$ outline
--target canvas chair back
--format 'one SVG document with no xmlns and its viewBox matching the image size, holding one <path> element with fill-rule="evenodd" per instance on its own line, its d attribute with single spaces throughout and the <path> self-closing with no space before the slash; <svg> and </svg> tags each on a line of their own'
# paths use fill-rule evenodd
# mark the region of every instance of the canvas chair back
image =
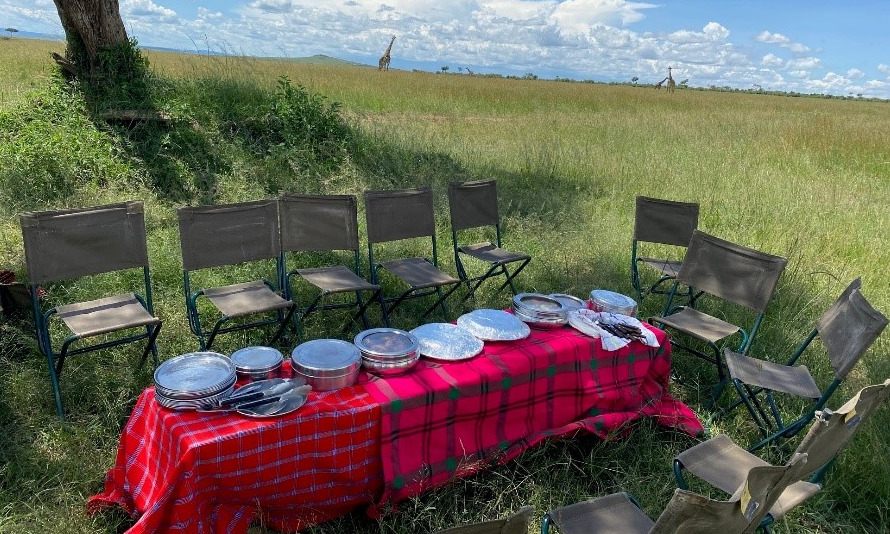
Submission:
<svg viewBox="0 0 890 534">
<path fill-rule="evenodd" d="M 887 326 L 888 320 L 882 313 L 873 308 L 860 292 L 861 280 L 857 278 L 822 316 L 817 324 L 816 328 L 828 354 L 835 376 L 839 380 L 843 380 L 851 369 Z"/>
<path fill-rule="evenodd" d="M 785 258 L 768 254 L 733 243 L 699 231 L 695 230 L 689 243 L 682 267 L 677 277 L 677 282 L 748 308 L 760 314 L 764 313 L 772 297 L 779 279 L 787 263 Z"/>
<path fill-rule="evenodd" d="M 283 251 L 323 251 L 342 250 L 357 251 L 359 246 L 356 197 L 352 195 L 304 195 L 285 193 L 279 199 L 279 215 L 281 227 L 281 247 Z"/>
<path fill-rule="evenodd" d="M 697 229 L 699 213 L 699 204 L 636 196 L 636 205 L 634 233 L 633 239 L 640 241 L 686 247 L 690 242 L 693 232 Z"/>
<path fill-rule="evenodd" d="M 20 217 L 29 280 L 32 285 L 126 269 L 149 266 L 144 221 L 144 207 L 141 201 L 124 202 L 88 208 L 22 213 Z"/>
<path fill-rule="evenodd" d="M 438 531 L 433 534 L 527 534 L 529 523 L 534 512 L 533 506 L 525 506 L 516 512 L 505 518 L 458 526 Z"/>
<path fill-rule="evenodd" d="M 429 186 L 417 188 L 387 191 L 365 191 L 364 196 L 367 224 L 367 238 L 370 244 L 406 239 L 435 236 L 435 224 L 432 191 Z"/>
<path fill-rule="evenodd" d="M 826 410 L 818 413 L 810 429 L 797 448 L 796 452 L 808 454 L 808 469 L 801 478 L 807 478 L 831 462 L 850 441 L 872 414 L 890 394 L 890 378 L 883 383 L 865 387 L 836 411 Z"/>
<path fill-rule="evenodd" d="M 492 179 L 488 180 L 449 184 L 448 193 L 451 225 L 453 230 L 456 231 L 484 226 L 495 226 L 499 224 L 498 199 L 496 181 Z"/>
<path fill-rule="evenodd" d="M 735 533 L 752 533 L 759 527 L 762 520 L 785 489 L 791 484 L 801 479 L 807 468 L 808 461 L 806 453 L 794 456 L 785 466 L 758 466 L 750 470 L 746 481 L 728 501 L 718 501 L 681 489 L 675 490 L 673 497 L 649 533 L 653 534 L 709 534 L 717 532 L 726 534 Z"/>
<path fill-rule="evenodd" d="M 278 257 L 280 249 L 278 214 L 278 204 L 276 200 L 262 200 L 241 203 L 178 208 L 177 212 L 180 230 L 180 239 L 184 270 L 189 271 Z"/>
</svg>

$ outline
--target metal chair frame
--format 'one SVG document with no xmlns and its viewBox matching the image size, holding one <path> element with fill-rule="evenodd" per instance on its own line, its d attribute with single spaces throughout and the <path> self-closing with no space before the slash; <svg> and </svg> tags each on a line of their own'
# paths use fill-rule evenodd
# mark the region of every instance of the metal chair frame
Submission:
<svg viewBox="0 0 890 534">
<path fill-rule="evenodd" d="M 155 316 L 153 305 L 151 277 L 145 237 L 143 203 L 138 200 L 78 209 L 22 213 L 20 217 L 29 272 L 29 290 L 38 347 L 47 360 L 58 417 L 65 419 L 59 386 L 59 380 L 65 361 L 68 356 L 109 348 L 143 340 L 147 340 L 140 361 L 141 366 L 151 352 L 155 366 L 159 363 L 156 342 L 163 321 Z M 142 294 L 127 293 L 85 302 L 52 307 L 44 310 L 41 302 L 39 284 L 127 270 L 142 269 Z M 73 332 L 63 339 L 59 352 L 55 351 L 50 330 L 52 319 L 60 314 L 60 309 L 70 308 L 75 312 L 97 313 L 110 306 L 126 306 L 135 299 L 148 316 L 132 318 L 130 324 L 97 326 L 91 331 L 79 333 L 69 328 Z M 75 343 L 90 337 L 115 333 L 142 327 L 146 331 L 72 348 Z M 63 255 L 66 261 L 55 261 L 55 257 Z M 46 259 L 45 254 L 53 255 L 51 259 Z"/>
<path fill-rule="evenodd" d="M 282 247 L 281 256 L 283 279 L 280 284 L 286 291 L 287 298 L 294 301 L 293 281 L 306 272 L 299 268 L 288 270 L 286 261 L 288 252 L 299 253 L 347 251 L 352 253 L 353 260 L 350 268 L 356 279 L 346 288 L 331 290 L 314 283 L 309 277 L 306 282 L 321 290 L 308 306 L 298 308 L 293 317 L 298 337 L 300 336 L 300 323 L 314 311 L 356 308 L 356 312 L 352 316 L 350 321 L 344 325 L 342 332 L 346 332 L 352 323 L 360 318 L 365 329 L 369 327 L 366 311 L 371 302 L 379 301 L 380 285 L 367 283 L 362 277 L 361 262 L 359 249 L 356 196 L 352 195 L 300 195 L 285 193 L 279 199 L 279 218 L 281 222 Z M 320 304 L 324 298 L 333 294 L 355 292 L 355 299 L 350 302 Z M 317 272 L 330 272 L 337 267 L 319 267 Z M 362 298 L 362 292 L 372 292 L 367 301 Z"/>
<path fill-rule="evenodd" d="M 420 188 L 383 191 L 366 191 L 364 195 L 368 240 L 368 256 L 372 284 L 381 284 L 381 271 L 389 270 L 385 266 L 413 260 L 424 261 L 448 278 L 452 278 L 440 270 L 438 264 L 437 244 L 431 187 L 425 186 Z M 408 283 L 409 288 L 395 297 L 384 297 L 382 289 L 378 295 L 384 322 L 389 327 L 391 313 L 406 300 L 436 295 L 437 299 L 420 317 L 425 318 L 439 306 L 445 317 L 450 317 L 445 303 L 448 297 L 460 287 L 460 279 L 439 283 L 415 286 L 402 279 L 402 281 Z M 385 262 L 379 262 L 375 254 L 375 246 L 384 243 L 418 238 L 429 239 L 431 258 L 407 258 Z M 442 288 L 449 283 L 451 287 L 443 293 Z M 402 214 L 399 210 L 406 210 Z M 402 278 L 392 273 L 397 278 Z"/>
<path fill-rule="evenodd" d="M 469 289 L 462 299 L 463 303 L 472 297 L 485 280 L 493 277 L 504 276 L 505 280 L 497 290 L 499 292 L 509 286 L 514 296 L 518 293 L 513 280 L 531 261 L 530 255 L 510 252 L 503 249 L 501 228 L 498 207 L 496 180 L 487 180 L 449 184 L 448 190 L 453 251 L 456 266 L 459 276 Z M 494 227 L 495 243 L 487 242 L 462 247 L 459 243 L 459 236 L 462 231 L 482 227 Z M 480 275 L 470 276 L 462 259 L 463 254 L 489 264 L 487 271 Z M 511 273 L 507 265 L 519 263 Z M 481 246 L 481 252 L 477 252 L 474 246 Z"/>
<path fill-rule="evenodd" d="M 641 302 L 648 294 L 657 294 L 668 295 L 672 289 L 663 289 L 662 285 L 675 279 L 682 262 L 638 256 L 641 243 L 656 243 L 686 248 L 697 227 L 700 207 L 698 203 L 691 203 L 637 196 L 636 201 L 634 235 L 632 240 L 631 261 L 631 282 Z M 644 287 L 639 269 L 641 263 L 658 272 L 660 277 L 648 287 Z M 693 306 L 696 294 L 693 288 L 688 287 L 677 295 L 689 298 L 689 305 Z"/>
<path fill-rule="evenodd" d="M 280 250 L 280 240 L 276 200 L 263 200 L 238 203 L 179 208 L 180 237 L 183 259 L 183 284 L 190 330 L 196 336 L 201 350 L 209 350 L 218 335 L 278 324 L 276 332 L 267 343 L 274 344 L 286 333 L 286 329 L 296 309 L 295 304 L 281 295 L 285 292 L 280 288 L 283 268 Z M 203 297 L 213 302 L 208 292 L 219 288 L 203 288 L 192 291 L 191 273 L 208 268 L 229 266 L 251 262 L 260 262 L 265 260 L 274 264 L 274 276 L 245 284 L 252 285 L 255 292 L 261 290 L 257 284 L 264 286 L 264 294 L 278 296 L 272 308 L 249 311 L 246 315 L 256 315 L 274 311 L 276 316 L 224 326 L 228 322 L 242 316 L 227 314 L 214 305 L 220 314 L 209 331 L 202 326 L 197 302 Z M 203 228 L 192 229 L 192 219 L 202 219 Z M 224 240 L 228 237 L 234 237 L 235 245 Z"/>
</svg>

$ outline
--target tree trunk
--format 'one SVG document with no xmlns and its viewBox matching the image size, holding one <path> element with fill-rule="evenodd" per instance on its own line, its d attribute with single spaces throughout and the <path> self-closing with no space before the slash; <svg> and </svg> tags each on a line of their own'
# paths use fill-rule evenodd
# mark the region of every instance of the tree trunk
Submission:
<svg viewBox="0 0 890 534">
<path fill-rule="evenodd" d="M 129 41 L 120 13 L 118 0 L 54 0 L 67 40 L 66 56 L 82 76 L 92 77 L 99 67 L 99 50 L 125 44 Z"/>
</svg>

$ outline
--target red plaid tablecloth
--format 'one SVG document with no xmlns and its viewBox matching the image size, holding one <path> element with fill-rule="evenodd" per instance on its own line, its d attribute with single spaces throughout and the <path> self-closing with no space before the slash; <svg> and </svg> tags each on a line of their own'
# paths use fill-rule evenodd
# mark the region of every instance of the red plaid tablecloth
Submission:
<svg viewBox="0 0 890 534">
<path fill-rule="evenodd" d="M 628 424 L 643 417 L 655 417 L 661 423 L 697 436 L 704 428 L 689 408 L 668 394 L 671 348 L 665 332 L 652 327 L 662 347 L 652 348 L 635 341 L 619 351 L 604 351 L 599 341 L 567 328 L 550 330 L 534 330 L 524 341 L 504 343 L 486 342 L 483 354 L 466 362 L 444 363 L 420 362 L 410 374 L 370 382 L 366 388 L 382 407 L 381 450 L 385 484 L 384 493 L 370 512 L 376 516 L 386 507 L 457 477 L 473 473 L 493 461 L 506 462 L 545 438 L 585 430 L 606 439 L 628 429 Z"/>
<path fill-rule="evenodd" d="M 108 505 L 120 505 L 138 520 L 129 534 L 154 532 L 243 533 L 256 518 L 279 531 L 292 532 L 370 504 L 369 513 L 376 516 L 390 505 L 478 470 L 495 461 L 504 462 L 546 438 L 585 430 L 607 439 L 628 429 L 628 424 L 643 417 L 656 417 L 661 423 L 695 435 L 704 430 L 692 411 L 667 393 L 671 350 L 665 333 L 652 327 L 662 346 L 656 350 L 636 342 L 616 352 L 603 351 L 598 341 L 566 328 L 545 331 L 533 330 L 531 336 L 519 342 L 486 342 L 483 354 L 465 362 L 437 363 L 423 360 L 405 376 L 380 379 L 362 374 L 358 385 L 335 392 L 312 392 L 306 405 L 282 418 L 258 420 L 235 415 L 169 411 L 156 405 L 152 387 L 142 393 L 122 435 L 116 463 L 106 476 L 105 492 L 90 498 L 87 510 L 92 513 Z"/>
<path fill-rule="evenodd" d="M 105 493 L 91 497 L 87 506 L 91 514 L 108 505 L 120 505 L 138 520 L 128 533 L 180 532 L 213 534 L 245 532 L 256 518 L 279 531 L 291 532 L 349 512 L 363 504 L 372 503 L 381 493 L 383 484 L 379 450 L 380 408 L 360 385 L 334 392 L 312 392 L 307 403 L 294 413 L 275 419 L 251 419 L 237 415 L 170 411 L 157 405 L 152 387 L 142 393 L 121 437 L 116 464 L 106 475 Z"/>
</svg>

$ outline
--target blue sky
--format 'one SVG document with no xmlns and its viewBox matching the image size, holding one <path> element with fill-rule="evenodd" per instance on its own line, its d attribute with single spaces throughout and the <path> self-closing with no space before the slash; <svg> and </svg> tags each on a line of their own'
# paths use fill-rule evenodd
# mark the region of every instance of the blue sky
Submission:
<svg viewBox="0 0 890 534">
<path fill-rule="evenodd" d="M 439 71 L 445 65 L 453 72 L 489 73 L 603 81 L 629 81 L 636 76 L 640 83 L 657 83 L 672 66 L 674 80 L 698 87 L 710 86 L 850 95 L 890 99 L 890 4 L 883 0 L 862 1 L 848 0 L 665 0 L 659 1 L 585 0 L 120 0 L 121 13 L 129 34 L 143 46 L 176 48 L 189 51 L 297 58 L 321 54 L 375 66 L 392 36 L 397 36 L 392 51 L 391 69 Z M 0 0 L 0 27 L 63 36 L 53 0 Z"/>
</svg>

